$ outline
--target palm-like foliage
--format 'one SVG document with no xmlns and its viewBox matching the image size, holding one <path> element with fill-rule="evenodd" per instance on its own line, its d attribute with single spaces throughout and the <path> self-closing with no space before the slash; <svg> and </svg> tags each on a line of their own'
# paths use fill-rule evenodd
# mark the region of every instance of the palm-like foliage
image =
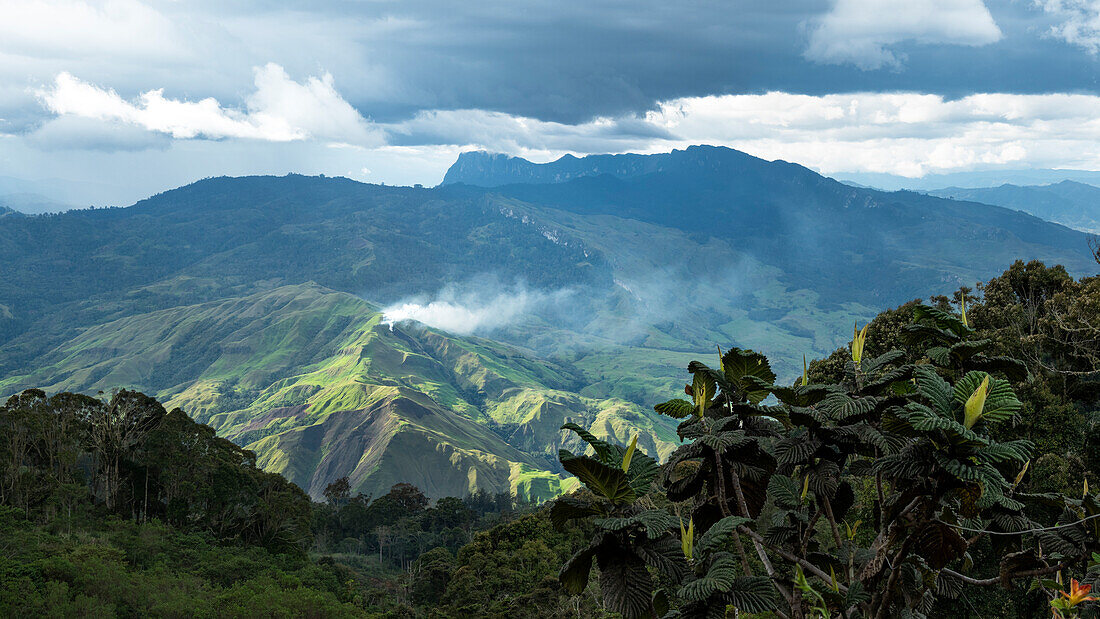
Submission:
<svg viewBox="0 0 1100 619">
<path fill-rule="evenodd" d="M 579 478 L 589 493 L 560 498 L 551 508 L 551 517 L 557 526 L 571 520 L 593 516 L 596 533 L 588 545 L 573 556 L 560 571 L 560 582 L 569 593 L 579 594 L 586 588 L 594 558 L 600 570 L 601 585 L 608 608 L 628 618 L 654 615 L 654 585 L 647 568 L 655 568 L 665 578 L 678 582 L 688 570 L 686 561 L 672 532 L 677 520 L 666 510 L 654 508 L 642 498 L 650 491 L 658 470 L 656 461 L 647 455 L 603 441 L 573 423 L 562 427 L 577 433 L 591 448 L 593 455 L 575 455 L 567 450 L 560 450 L 559 457 L 564 468 Z"/>
<path fill-rule="evenodd" d="M 557 519 L 594 516 L 598 534 L 562 571 L 562 583 L 573 593 L 582 590 L 595 557 L 608 606 L 629 616 L 655 615 L 670 601 L 670 616 L 723 616 L 728 604 L 750 613 L 773 609 L 781 616 L 829 615 L 882 617 L 927 615 L 937 598 L 957 597 L 965 584 L 1010 584 L 1014 579 L 1049 574 L 1083 562 L 1100 547 L 1100 501 L 1089 495 L 1081 499 L 1017 491 L 1034 446 L 1026 440 L 996 440 L 993 430 L 1011 420 L 1022 407 L 1009 382 L 1027 376 L 1020 362 L 988 354 L 989 342 L 975 339 L 968 323 L 942 310 L 920 305 L 903 333 L 904 348 L 869 357 L 861 331 L 840 381 L 815 385 L 807 374 L 792 387 L 779 386 L 764 355 L 735 348 L 721 355 L 718 369 L 692 361 L 686 396 L 657 405 L 654 410 L 682 420 L 677 430 L 684 442 L 659 470 L 649 457 L 622 467 L 623 448 L 605 443 L 574 426 L 568 426 L 592 446 L 594 457 L 562 453 L 562 466 L 579 477 L 594 497 L 564 497 L 553 509 Z M 997 577 L 970 577 L 972 546 L 988 536 L 1003 556 Z M 643 497 L 655 477 L 677 510 L 677 517 Z M 1063 513 L 1053 528 L 1039 526 L 1032 516 L 1053 506 Z M 874 534 L 858 533 L 863 520 Z"/>
</svg>

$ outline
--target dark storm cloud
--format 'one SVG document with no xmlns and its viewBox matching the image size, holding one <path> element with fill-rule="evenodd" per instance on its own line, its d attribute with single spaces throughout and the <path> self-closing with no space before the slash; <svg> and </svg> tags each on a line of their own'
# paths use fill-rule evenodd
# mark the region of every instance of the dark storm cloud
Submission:
<svg viewBox="0 0 1100 619">
<path fill-rule="evenodd" d="M 660 101 L 683 97 L 773 91 L 815 94 L 901 90 L 960 96 L 976 92 L 1095 92 L 1100 90 L 1100 65 L 1086 40 L 1070 44 L 1055 31 L 1080 15 L 1044 11 L 1042 4 L 1017 0 L 908 0 L 688 0 L 572 1 L 550 0 L 455 2 L 451 0 L 272 2 L 235 3 L 119 0 L 81 18 L 102 20 L 91 30 L 143 29 L 157 36 L 134 36 L 132 55 L 117 36 L 89 37 L 76 43 L 64 27 L 49 29 L 57 19 L 39 10 L 22 13 L 42 20 L 7 34 L 0 25 L 0 53 L 27 59 L 23 67 L 9 62 L 0 77 L 10 87 L 16 76 L 35 76 L 18 91 L 47 82 L 58 72 L 67 71 L 93 83 L 107 83 L 125 96 L 161 87 L 170 98 L 210 96 L 229 104 L 240 97 L 254 67 L 273 62 L 300 76 L 331 72 L 344 95 L 363 115 L 381 123 L 405 120 L 424 110 L 478 109 L 562 123 L 643 113 Z M 35 106 L 33 96 L 0 97 L 0 117 L 19 117 L 10 106 Z M 916 24 L 905 24 L 890 4 L 917 8 L 907 13 Z M 36 4 L 57 7 L 60 15 L 75 14 L 62 0 Z M 845 10 L 862 25 L 854 34 L 844 22 Z M 970 21 L 991 23 L 967 28 Z"/>
<path fill-rule="evenodd" d="M 972 45 L 954 43 L 950 36 L 904 36 L 883 45 L 898 63 L 871 70 L 857 61 L 830 63 L 807 54 L 814 29 L 834 3 L 808 0 L 775 1 L 603 2 L 499 2 L 454 3 L 434 0 L 402 3 L 335 4 L 326 10 L 346 10 L 367 20 L 388 20 L 392 28 L 370 27 L 362 38 L 349 31 L 361 48 L 364 61 L 380 65 L 397 85 L 396 95 L 382 99 L 357 87 L 354 75 L 333 71 L 350 99 L 383 121 L 409 116 L 421 109 L 483 109 L 571 124 L 595 117 L 645 112 L 658 101 L 681 97 L 777 90 L 810 94 L 839 92 L 904 90 L 963 96 L 976 92 L 1095 92 L 1100 86 L 1100 65 L 1094 55 L 1048 34 L 1056 19 L 1029 2 L 994 2 L 987 8 L 1004 36 L 992 42 L 979 36 Z M 889 30 L 891 15 L 870 15 L 869 20 L 880 19 Z"/>
</svg>

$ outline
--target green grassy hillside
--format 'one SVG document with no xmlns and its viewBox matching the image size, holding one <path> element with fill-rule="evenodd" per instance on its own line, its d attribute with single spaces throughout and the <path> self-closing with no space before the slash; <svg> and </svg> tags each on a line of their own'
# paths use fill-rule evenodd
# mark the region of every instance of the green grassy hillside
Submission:
<svg viewBox="0 0 1100 619">
<path fill-rule="evenodd" d="M 580 372 L 574 367 L 537 359 L 521 350 L 479 338 L 459 338 L 419 325 L 385 325 L 376 307 L 356 297 L 311 284 L 300 284 L 246 296 L 134 315 L 92 327 L 34 362 L 35 372 L 0 380 L 0 391 L 7 393 L 36 385 L 49 391 L 92 392 L 120 387 L 145 390 L 257 453 L 261 467 L 284 475 L 317 497 L 331 480 L 348 475 L 356 491 L 379 494 L 398 482 L 412 482 L 431 496 L 461 495 L 481 489 L 492 492 L 511 491 L 531 499 L 547 499 L 563 490 L 556 454 L 560 447 L 577 448 L 575 439 L 566 440 L 559 428 L 567 420 L 595 427 L 597 433 L 625 443 L 640 428 L 639 446 L 656 456 L 667 456 L 677 441 L 672 425 L 632 402 L 579 396 Z"/>
</svg>

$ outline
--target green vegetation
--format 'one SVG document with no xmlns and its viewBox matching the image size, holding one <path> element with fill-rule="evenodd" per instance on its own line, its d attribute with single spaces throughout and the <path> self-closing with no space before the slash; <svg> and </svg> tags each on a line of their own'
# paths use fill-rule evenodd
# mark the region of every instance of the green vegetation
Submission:
<svg viewBox="0 0 1100 619">
<path fill-rule="evenodd" d="M 170 407 L 182 408 L 226 437 L 255 452 L 260 468 L 283 475 L 318 498 L 331 480 L 347 474 L 355 491 L 379 496 L 397 482 L 413 483 L 433 498 L 464 495 L 479 490 L 517 494 L 529 500 L 547 500 L 565 489 L 554 455 L 559 447 L 571 443 L 558 429 L 567 419 L 598 426 L 600 435 L 623 440 L 625 428 L 648 428 L 642 449 L 664 457 L 675 447 L 674 426 L 641 407 L 623 400 L 590 398 L 575 394 L 580 372 L 566 364 L 541 360 L 512 347 L 479 338 L 458 338 L 426 327 L 383 325 L 377 309 L 354 296 L 308 284 L 282 287 L 248 296 L 156 311 L 93 327 L 57 348 L 32 373 L 0 380 L 0 391 L 14 391 L 38 385 L 51 391 L 94 392 L 120 386 L 150 390 Z"/>
<path fill-rule="evenodd" d="M 508 490 L 431 499 L 415 485 L 395 482 L 383 492 L 363 493 L 345 476 L 321 488 L 318 503 L 278 475 L 261 471 L 254 455 L 140 393 L 121 391 L 104 400 L 68 393 L 22 392 L 0 407 L 0 615 L 115 616 L 289 616 L 466 617 L 726 616 L 727 612 L 795 617 L 985 616 L 1094 616 L 1097 609 L 1084 587 L 1100 584 L 1098 389 L 1100 278 L 1073 279 L 1061 268 L 1020 263 L 974 290 L 885 311 L 857 334 L 852 346 L 809 364 L 804 376 L 784 387 L 763 355 L 735 347 L 723 352 L 716 368 L 693 361 L 685 398 L 658 405 L 655 412 L 681 420 L 676 432 L 686 440 L 661 463 L 641 449 L 644 438 L 617 413 L 613 440 L 568 422 L 559 464 L 581 488 L 539 507 Z M 491 376 L 466 355 L 506 350 L 490 342 L 394 332 L 408 344 L 432 341 L 466 360 L 474 375 Z M 538 485 L 538 471 L 513 463 L 506 488 Z M 531 420 L 514 406 L 484 415 L 517 424 Z M 514 382 L 537 366 L 496 359 Z M 530 397 L 520 388 L 511 399 Z"/>
<path fill-rule="evenodd" d="M 679 434 L 691 442 L 677 449 L 663 466 L 569 425 L 592 449 L 592 456 L 561 452 L 561 462 L 588 490 L 556 501 L 550 514 L 556 521 L 589 520 L 596 529 L 588 544 L 563 565 L 559 578 L 567 592 L 583 593 L 595 562 L 605 606 L 628 617 L 723 617 L 728 609 L 793 617 L 968 616 L 971 612 L 1026 617 L 1053 612 L 1056 617 L 1095 616 L 1087 588 L 1100 582 L 1100 505 L 1094 432 L 1081 432 L 1099 423 L 1100 325 L 1096 323 L 1100 276 L 1074 281 L 1064 269 L 1019 263 L 982 287 L 982 303 L 967 302 L 965 289 L 956 295 L 960 313 L 952 313 L 949 298 L 934 298 L 935 307 L 915 302 L 884 314 L 855 334 L 851 347 L 811 366 L 792 386 L 779 386 L 765 356 L 735 347 L 722 355 L 717 370 L 694 360 L 686 399 L 675 399 L 654 408 L 680 420 Z"/>
<path fill-rule="evenodd" d="M 352 493 L 346 477 L 325 488 L 326 503 L 311 503 L 303 492 L 280 476 L 257 469 L 254 456 L 175 410 L 167 412 L 152 398 L 123 390 L 105 401 L 68 393 L 48 397 L 32 389 L 9 399 L 0 413 L 0 616 L 317 617 L 410 616 L 428 606 L 445 616 L 460 616 L 480 602 L 499 616 L 540 616 L 547 600 L 564 617 L 577 607 L 538 597 L 559 591 L 554 578 L 558 561 L 572 551 L 580 536 L 553 532 L 546 514 L 505 494 L 475 493 L 464 498 L 444 497 L 433 504 L 413 485 L 398 484 L 378 498 Z M 489 563 L 497 580 L 479 579 Z M 532 573 L 542 589 L 530 590 Z"/>
<path fill-rule="evenodd" d="M 597 616 L 617 610 L 724 613 L 726 603 L 746 612 L 964 616 L 1046 614 L 1058 571 L 1090 584 L 1091 537 L 1071 538 L 1096 501 L 1082 492 L 1082 477 L 1100 489 L 1099 282 L 1073 277 L 1093 269 L 1085 235 L 998 208 L 848 187 L 789 164 L 763 162 L 728 149 L 688 149 L 611 176 L 579 171 L 563 183 L 425 189 L 374 187 L 345 180 L 301 177 L 209 179 L 126 208 L 0 219 L 0 394 L 14 397 L 0 410 L 4 549 L 2 610 L 31 615 L 53 606 L 64 614 L 175 615 L 188 598 L 190 614 L 251 616 L 263 601 L 284 614 L 416 616 Z M 375 303 L 438 291 L 485 276 L 556 294 L 554 303 L 492 333 L 496 341 L 411 324 L 385 325 Z M 1020 262 L 982 286 L 879 313 L 876 308 L 990 276 L 1016 255 L 1057 260 L 1070 270 Z M 678 390 L 684 365 L 693 373 L 687 399 L 660 407 L 662 413 L 691 413 L 684 424 L 650 409 L 656 394 Z M 1004 582 L 1008 576 L 1040 570 L 1040 579 L 995 595 L 967 580 Z M 849 324 L 873 319 L 858 362 L 842 347 Z M 716 343 L 729 347 L 716 370 L 691 361 Z M 997 535 L 1060 521 L 1068 525 L 1045 534 Z M 805 355 L 812 358 L 805 385 L 792 385 Z M 985 392 L 984 416 L 965 412 Z"/>
</svg>

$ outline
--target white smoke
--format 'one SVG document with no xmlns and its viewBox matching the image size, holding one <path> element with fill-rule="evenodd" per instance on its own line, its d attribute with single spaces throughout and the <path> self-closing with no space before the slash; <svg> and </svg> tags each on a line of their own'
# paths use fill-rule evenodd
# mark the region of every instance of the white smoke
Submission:
<svg viewBox="0 0 1100 619">
<path fill-rule="evenodd" d="M 565 289 L 552 292 L 530 290 L 521 283 L 510 287 L 492 286 L 478 283 L 463 285 L 449 285 L 430 298 L 420 297 L 404 300 L 383 309 L 383 323 L 391 326 L 406 321 L 415 321 L 459 335 L 491 332 L 514 324 L 544 308 L 549 308 L 572 293 Z"/>
</svg>

